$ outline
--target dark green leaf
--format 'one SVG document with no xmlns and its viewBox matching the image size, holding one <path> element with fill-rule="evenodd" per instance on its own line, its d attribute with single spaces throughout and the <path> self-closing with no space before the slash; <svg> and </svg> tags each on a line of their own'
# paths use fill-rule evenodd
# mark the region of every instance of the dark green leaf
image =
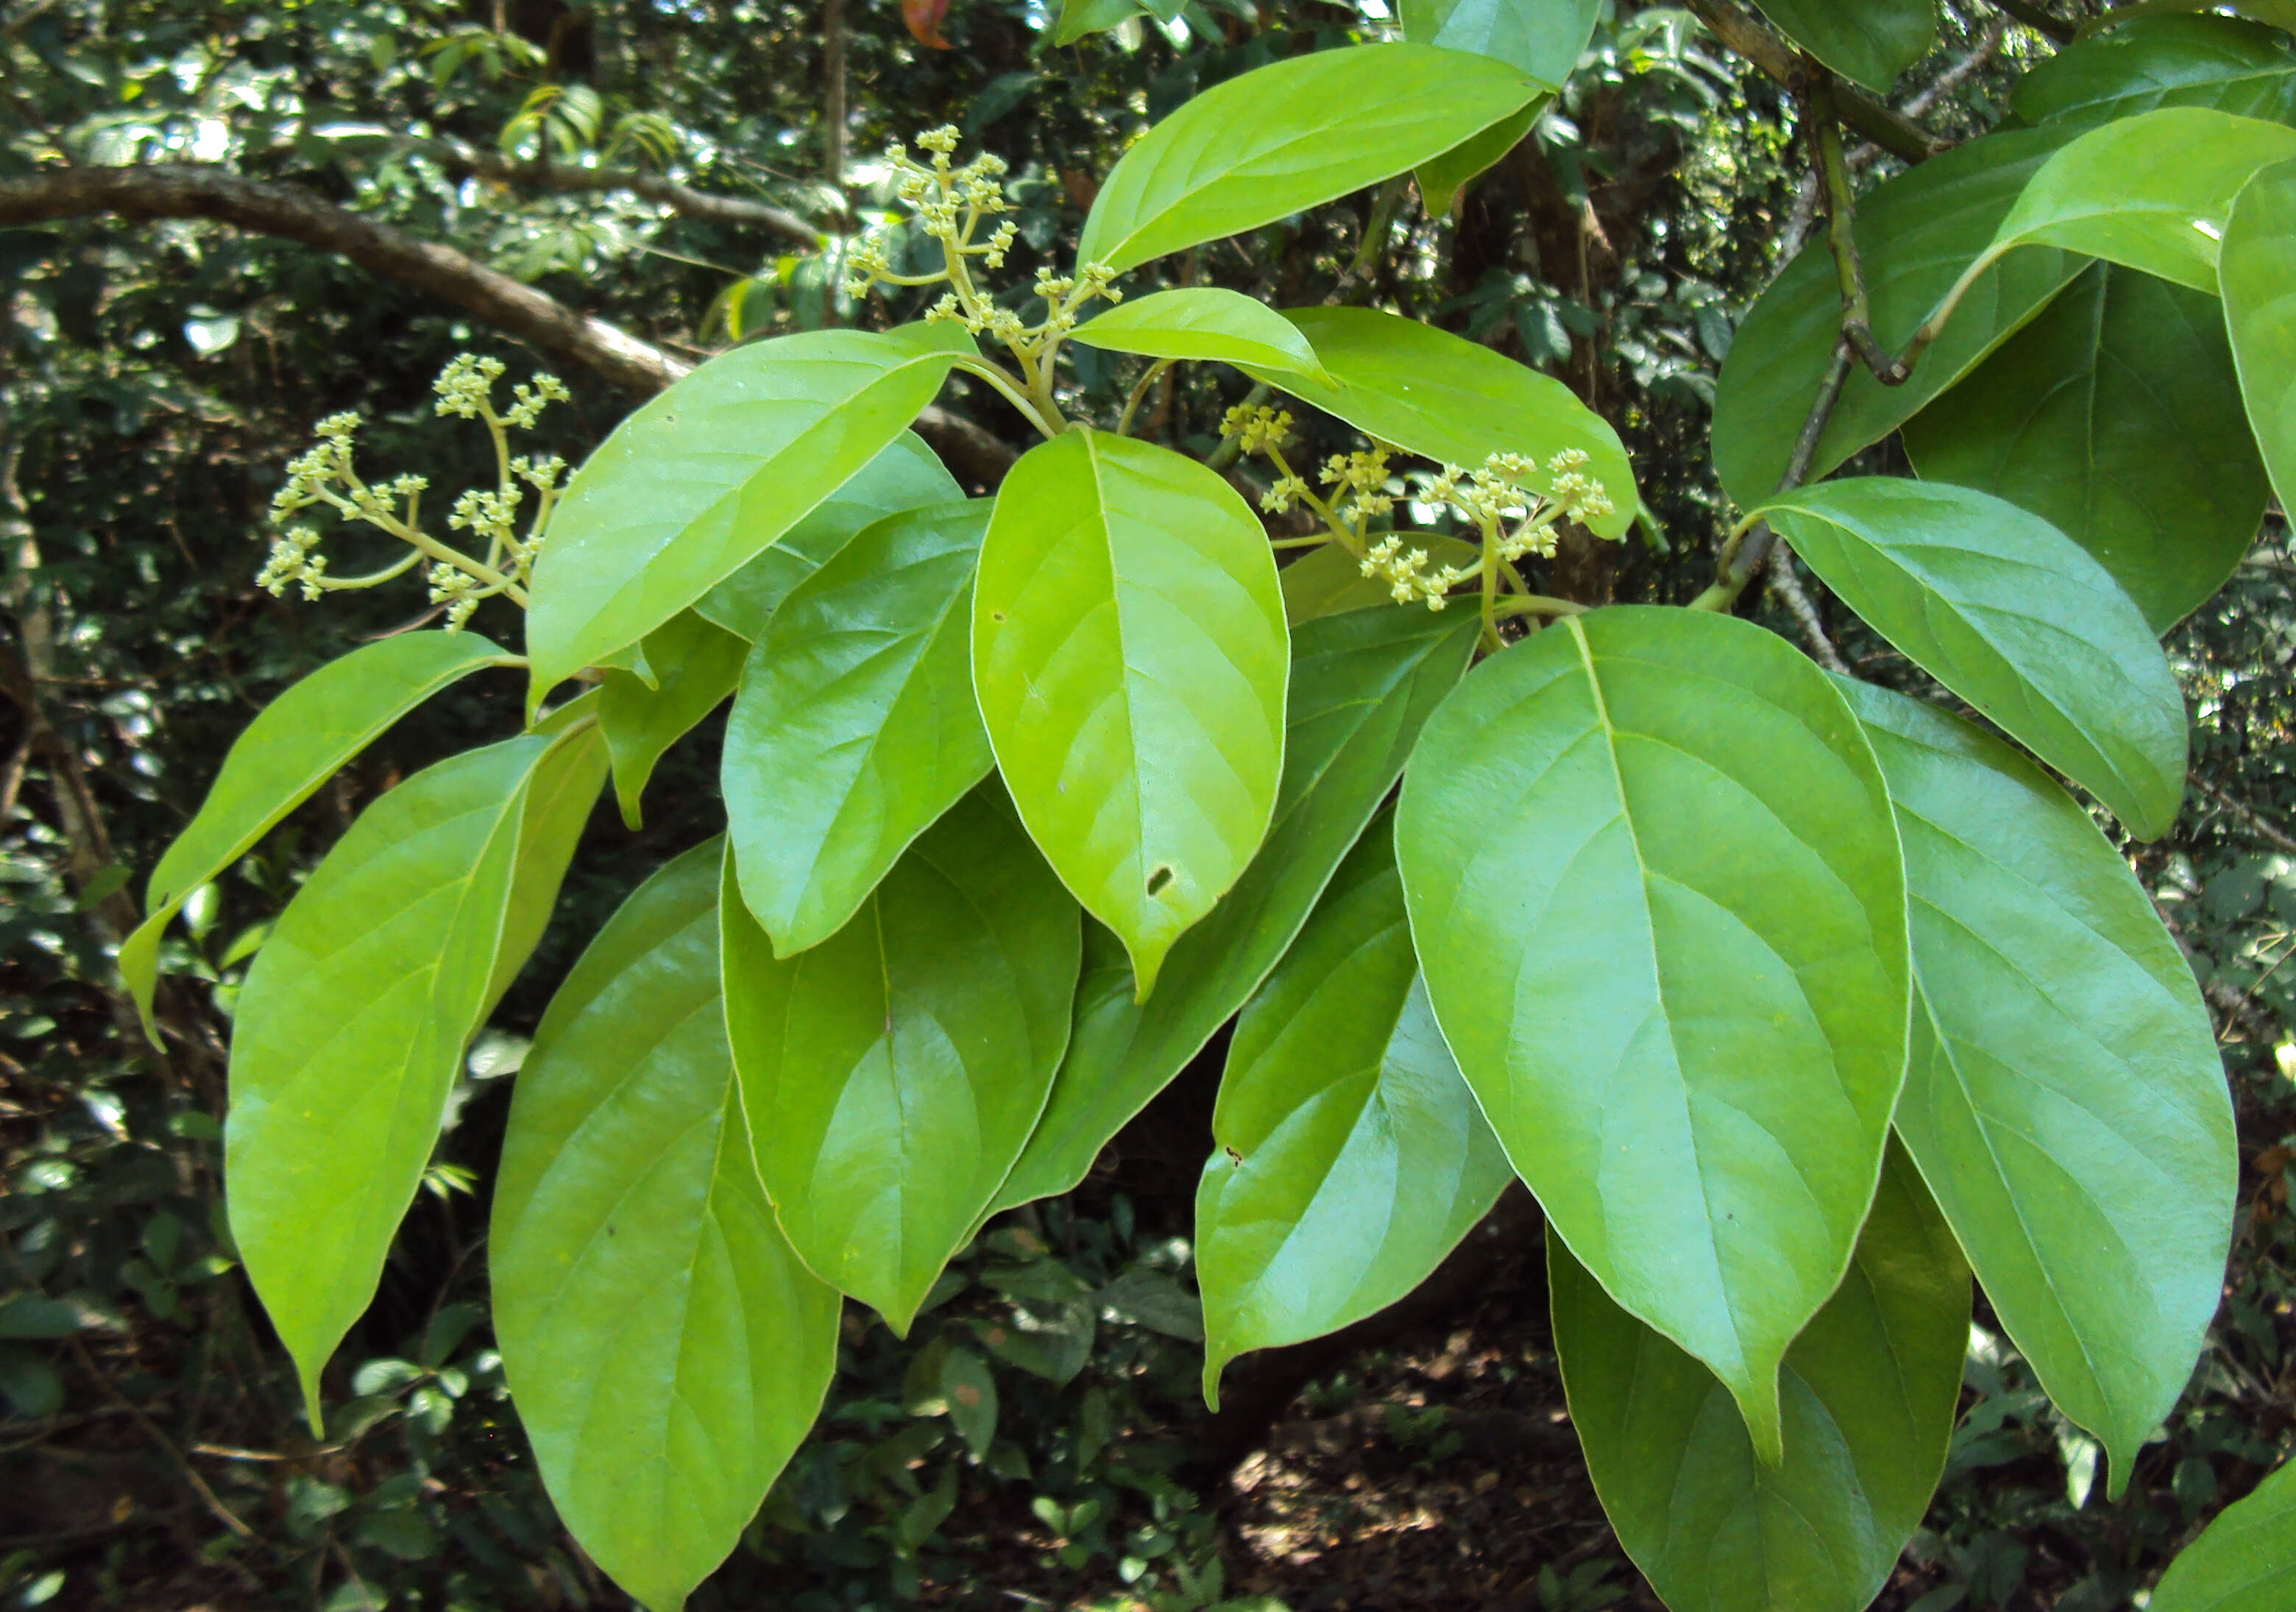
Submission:
<svg viewBox="0 0 2296 1612">
<path fill-rule="evenodd" d="M 750 646 L 742 639 L 690 610 L 683 612 L 644 638 L 645 659 L 657 681 L 652 688 L 631 671 L 610 671 L 603 686 L 598 720 L 608 747 L 619 806 L 627 827 L 640 827 L 640 798 L 656 762 L 673 744 L 706 717 L 734 691 Z"/>
<path fill-rule="evenodd" d="M 970 1348 L 954 1347 L 946 1352 L 939 1373 L 939 1386 L 949 1418 L 969 1451 L 977 1460 L 985 1454 L 994 1441 L 999 1410 L 996 1386 L 986 1361 Z"/>
<path fill-rule="evenodd" d="M 1878 93 L 1888 94 L 1899 75 L 1928 52 L 1936 37 L 1937 18 L 1934 0 L 1754 0 L 1768 19 L 1826 66 Z"/>
<path fill-rule="evenodd" d="M 2029 124 L 2056 121 L 2087 127 L 2161 106 L 2194 105 L 2280 122 L 2296 121 L 2296 53 L 2281 30 L 2243 20 L 2205 14 L 2168 14 L 2136 18 L 2099 34 L 2077 41 L 2032 66 L 2015 85 L 2012 105 Z"/>
</svg>

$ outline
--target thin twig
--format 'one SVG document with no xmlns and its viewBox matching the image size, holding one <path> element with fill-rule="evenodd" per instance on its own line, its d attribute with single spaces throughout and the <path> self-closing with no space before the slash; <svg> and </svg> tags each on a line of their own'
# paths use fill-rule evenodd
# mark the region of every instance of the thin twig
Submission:
<svg viewBox="0 0 2296 1612">
<path fill-rule="evenodd" d="M 1812 63 L 1807 95 L 1808 116 L 1814 130 L 1814 160 L 1822 178 L 1828 219 L 1828 237 L 1837 267 L 1842 308 L 1842 340 L 1883 385 L 1901 385 L 1911 374 L 1906 366 L 1883 350 L 1872 331 L 1870 306 L 1855 235 L 1854 199 L 1845 163 L 1832 78 Z"/>
<path fill-rule="evenodd" d="M 1766 564 L 1776 536 L 1767 522 L 1758 522 L 1743 533 L 1734 546 L 1726 547 L 1718 563 L 1716 581 L 1693 601 L 1691 607 L 1728 612 L 1752 577 Z M 1833 358 L 1816 396 L 1775 491 L 1782 494 L 1801 485 L 1815 457 L 1816 447 L 1849 374 L 1852 359 L 1846 343 L 1837 343 Z"/>
<path fill-rule="evenodd" d="M 1816 610 L 1793 571 L 1790 551 L 1783 544 L 1772 544 L 1768 564 L 1768 583 L 1798 622 L 1815 658 L 1828 670 L 1842 678 L 1855 677 L 1830 637 Z"/>
<path fill-rule="evenodd" d="M 2195 772 L 2188 772 L 2188 781 L 2194 788 L 2216 802 L 2254 834 L 2284 852 L 2296 855 L 2296 838 L 2261 817 L 2254 810 Z"/>
<path fill-rule="evenodd" d="M 253 1539 L 253 1531 L 242 1519 L 225 1506 L 167 1435 L 122 1393 L 75 1332 L 66 1339 L 84 1369 L 114 1403 L 127 1412 L 174 1467 L 206 1509 L 232 1534 L 242 1539 Z"/>
</svg>

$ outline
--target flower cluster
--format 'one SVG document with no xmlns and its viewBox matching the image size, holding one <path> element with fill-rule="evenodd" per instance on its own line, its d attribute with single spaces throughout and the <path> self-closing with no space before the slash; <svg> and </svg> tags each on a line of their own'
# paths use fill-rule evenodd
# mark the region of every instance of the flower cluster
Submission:
<svg viewBox="0 0 2296 1612">
<path fill-rule="evenodd" d="M 1390 532 L 1372 545 L 1360 563 L 1361 575 L 1387 581 L 1391 597 L 1398 603 L 1423 602 L 1431 612 L 1445 610 L 1451 591 L 1480 575 L 1480 565 L 1447 564 L 1429 569 L 1431 557 L 1424 548 L 1402 549 L 1402 538 Z"/>
<path fill-rule="evenodd" d="M 1531 555 L 1550 558 L 1556 549 L 1555 524 L 1562 517 L 1581 522 L 1606 515 L 1615 507 L 1602 483 L 1584 472 L 1590 458 L 1582 449 L 1558 451 L 1545 466 L 1551 489 L 1543 497 L 1527 489 L 1540 473 L 1537 461 L 1517 453 L 1494 453 L 1472 472 L 1448 465 L 1424 483 L 1425 501 L 1448 506 L 1468 524 L 1485 535 L 1502 560 L 1512 563 Z"/>
</svg>

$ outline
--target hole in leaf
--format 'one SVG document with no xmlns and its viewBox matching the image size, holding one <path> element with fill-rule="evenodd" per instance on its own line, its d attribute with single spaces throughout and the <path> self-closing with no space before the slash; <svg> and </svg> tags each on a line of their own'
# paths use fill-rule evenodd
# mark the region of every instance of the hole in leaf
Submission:
<svg viewBox="0 0 2296 1612">
<path fill-rule="evenodd" d="M 1146 881 L 1146 893 L 1152 897 L 1160 894 L 1172 882 L 1173 871 L 1169 866 L 1160 865 L 1150 873 Z"/>
</svg>

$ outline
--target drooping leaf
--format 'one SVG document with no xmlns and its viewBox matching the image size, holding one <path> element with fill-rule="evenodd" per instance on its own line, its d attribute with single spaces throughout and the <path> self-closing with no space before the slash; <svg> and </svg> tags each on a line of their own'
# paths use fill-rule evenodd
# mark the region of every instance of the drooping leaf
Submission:
<svg viewBox="0 0 2296 1612">
<path fill-rule="evenodd" d="M 1968 265 L 1983 251 L 2027 180 L 2048 156 L 2076 136 L 2070 126 L 1992 134 L 1939 154 L 1875 186 L 1857 200 L 1856 227 L 1877 341 L 1899 352 Z M 1717 382 L 1710 452 L 1724 489 L 1747 509 L 1769 498 L 1779 483 L 1841 335 L 1838 267 L 1823 234 L 1807 244 L 1740 323 Z M 2011 254 L 1980 275 L 1904 385 L 1887 387 L 1854 364 L 1818 440 L 1808 477 L 1820 478 L 1861 448 L 1891 433 L 2032 317 L 2085 264 L 2075 253 L 2036 248 Z"/>
<path fill-rule="evenodd" d="M 2284 511 L 2296 506 L 2290 498 L 2296 491 L 2296 163 L 2280 163 L 2261 171 L 2243 190 L 2227 223 L 2219 267 L 2224 310 L 2247 418 Z"/>
<path fill-rule="evenodd" d="M 988 773 L 994 762 L 972 693 L 969 639 L 972 574 L 991 504 L 960 500 L 888 517 L 866 527 L 789 594 L 750 659 L 728 726 L 720 775 L 742 897 L 783 958 L 820 942 L 844 925 L 913 840 Z"/>
<path fill-rule="evenodd" d="M 1377 577 L 1364 575 L 1360 563 L 1341 546 L 1331 544 L 1314 549 L 1282 568 L 1279 576 L 1288 625 L 1296 629 L 1305 622 L 1319 617 L 1374 607 L 1397 608 L 1390 584 Z M 1418 540 L 1427 550 L 1432 565 L 1466 564 L 1480 558 L 1480 547 L 1456 539 L 1434 536 Z"/>
<path fill-rule="evenodd" d="M 146 887 L 146 919 L 120 945 L 117 961 L 146 1028 L 157 1039 L 151 1018 L 160 938 L 187 897 L 242 856 L 273 827 L 402 716 L 443 687 L 482 668 L 516 663 L 516 658 L 472 633 L 407 632 L 363 646 L 295 683 L 263 710 L 234 743 L 195 817 L 161 858 Z"/>
<path fill-rule="evenodd" d="M 1296 942 L 1245 1008 L 1233 1038 L 1213 1118 L 1214 1150 L 1205 1164 L 1196 1197 L 1195 1250 L 1206 1335 L 1206 1400 L 1217 1410 L 1219 1370 L 1235 1354 L 1327 1334 L 1387 1306 L 1414 1288 L 1490 1209 L 1513 1172 L 1443 1040 L 1420 981 L 1394 857 L 1391 815 L 1374 821 L 1339 869 Z"/>
<path fill-rule="evenodd" d="M 876 1309 L 900 1335 L 1001 1184 L 1036 1122 L 1067 1041 L 1081 942 L 1077 911 L 990 785 L 969 795 L 915 842 L 849 923 L 824 942 L 783 961 L 742 902 L 730 865 L 721 895 L 726 1022 L 760 1174 L 790 1241 L 815 1273 Z"/>
<path fill-rule="evenodd" d="M 690 610 L 679 613 L 644 639 L 646 662 L 657 679 L 652 688 L 629 670 L 609 671 L 602 688 L 598 719 L 611 758 L 618 802 L 625 824 L 635 830 L 640 826 L 640 800 L 653 769 L 662 754 L 733 693 L 750 647 L 744 640 Z"/>
<path fill-rule="evenodd" d="M 1623 1546 L 1669 1607 L 1691 1612 L 1863 1612 L 1885 1584 L 1941 1476 L 1951 1437 L 1970 1320 L 1970 1273 L 1953 1237 L 1901 1148 L 1894 1145 L 1847 1276 L 1787 1353 L 1780 1383 L 1785 1417 L 1784 1464 L 1759 1461 L 1724 1386 L 1694 1360 L 1617 1306 L 1556 1237 L 1548 1236 L 1549 1283 L 1555 1345 L 1570 1410 L 1598 1494 Z"/>
<path fill-rule="evenodd" d="M 1283 778 L 1276 810 L 1261 852 L 1210 917 L 1182 936 L 1167 958 L 1159 991 L 1144 1005 L 1135 1002 L 1130 968 L 1120 942 L 1098 925 L 1086 925 L 1084 968 L 1076 999 L 1075 1032 L 1042 1119 L 994 1204 L 1000 1210 L 1068 1190 L 1085 1177 L 1103 1147 L 1201 1049 L 1222 1023 L 1237 1011 L 1285 951 L 1342 858 L 1398 776 L 1426 719 L 1456 684 L 1473 650 L 1475 621 L 1390 605 L 1308 621 L 1296 633 Z"/>
<path fill-rule="evenodd" d="M 718 902 L 723 842 L 713 841 L 678 858 L 638 887 L 597 935 L 554 997 L 518 1077 L 495 1194 L 489 1254 L 495 1328 L 520 1415 L 556 1509 L 590 1557 L 642 1603 L 673 1608 L 730 1552 L 776 1474 L 810 1428 L 835 1367 L 839 1295 L 804 1269 L 780 1231 L 758 1178 L 734 1079 L 719 995 Z"/>
<path fill-rule="evenodd" d="M 2225 313 L 2210 296 L 2117 266 L 2098 263 L 2087 269 L 2048 307 L 1953 390 L 1905 424 L 1903 445 L 1923 477 L 1988 491 L 2048 521 L 2096 558 L 2136 603 L 2158 634 L 2214 595 L 2253 542 L 2270 489 L 2242 411 L 2239 383 L 2224 335 Z"/>
<path fill-rule="evenodd" d="M 1192 286 L 1153 292 L 1114 305 L 1076 328 L 1070 339 L 1086 346 L 1159 358 L 1210 360 L 1250 364 L 1286 373 L 1318 377 L 1323 374 L 1311 347 L 1296 325 L 1259 300 L 1224 289 Z"/>
<path fill-rule="evenodd" d="M 1417 951 L 1443 1033 L 1512 1161 L 1576 1255 L 1626 1308 L 1706 1362 L 1732 1391 L 1766 1460 L 1779 1452 L 1778 1361 L 1841 1277 L 1879 1174 L 1890 1113 L 1905 1071 L 1908 989 L 1903 884 L 1895 831 L 1878 768 L 1851 712 L 1814 665 L 1777 636 L 1724 615 L 1677 609 L 1618 606 L 1566 619 L 1486 662 L 1429 722 L 1406 776 L 1396 841 Z"/>
<path fill-rule="evenodd" d="M 1459 191 L 1505 157 L 1526 136 L 1550 99 L 1543 96 L 1451 149 L 1420 163 L 1414 171 L 1424 210 L 1431 218 L 1449 215 Z"/>
<path fill-rule="evenodd" d="M 1603 536 L 1617 537 L 1630 528 L 1638 506 L 1631 465 L 1613 429 L 1582 404 L 1562 382 L 1477 343 L 1421 322 L 1373 309 L 1333 307 L 1291 309 L 1284 316 L 1302 330 L 1333 382 L 1329 384 L 1246 365 L 1247 373 L 1381 440 L 1433 460 L 1474 468 L 1493 453 L 1520 453 L 1546 465 L 1558 451 L 1574 448 L 1589 456 L 1582 473 L 1602 482 L 1614 504 L 1611 514 L 1588 523 Z M 1534 491 L 1551 486 L 1551 472 L 1528 479 Z"/>
<path fill-rule="evenodd" d="M 741 346 L 706 363 L 625 420 L 575 474 L 552 519 L 547 544 L 536 566 L 527 633 L 533 701 L 592 662 L 643 638 L 742 567 L 851 478 L 895 439 L 934 395 L 956 358 L 976 350 L 959 325 L 905 325 L 893 331 L 818 330 Z"/>
<path fill-rule="evenodd" d="M 1868 685 L 1844 687 L 1870 734 L 1895 802 L 1906 855 L 1916 984 L 1914 1057 L 1896 1123 L 1965 1249 L 2000 1319 L 2060 1408 L 2105 1443 L 2116 1493 L 2138 1448 L 2176 1404 L 2218 1304 L 2236 1172 L 2233 1117 L 2209 1019 L 2185 961 L 2121 858 L 2072 799 L 2008 746 L 1945 712 Z"/>
<path fill-rule="evenodd" d="M 2225 1510 L 2174 1560 L 2152 1595 L 2146 1612 L 2276 1612 L 2296 1599 L 2296 1465 L 2283 1465 L 2247 1497 Z"/>
<path fill-rule="evenodd" d="M 2187 732 L 2182 695 L 2138 607 L 2094 558 L 2043 519 L 1986 493 L 1944 484 L 1870 476 L 1798 489 L 1763 507 L 1765 515 L 1821 579 L 1883 637 L 2052 765 L 2092 792 L 2139 838 L 2157 839 L 2173 827 L 2184 790 Z"/>
<path fill-rule="evenodd" d="M 1458 144 L 1554 86 L 1494 58 L 1410 44 L 1381 44 L 1312 52 L 1244 73 L 1193 98 L 1130 147 L 1106 177 L 1084 225 L 1077 258 L 1125 270 L 1168 253 L 1260 226 L 1387 178 Z"/>
<path fill-rule="evenodd" d="M 429 1159 L 465 1044 L 517 961 L 505 940 L 534 941 L 533 881 L 520 879 L 521 861 L 562 873 L 570 844 L 524 843 L 529 801 L 554 802 L 586 781 L 592 799 L 604 778 L 603 745 L 592 724 L 570 732 L 529 735 L 447 759 L 384 794 L 357 820 L 287 907 L 250 970 L 234 1019 L 225 1156 L 230 1225 L 250 1280 L 297 1364 L 316 1427 L 316 1379 L 329 1355 L 373 1297 L 387 1248 Z"/>
<path fill-rule="evenodd" d="M 1935 0 L 1754 0 L 1763 14 L 1826 66 L 1877 93 L 1887 95 L 1901 74 L 1927 53 L 1936 37 Z"/>
<path fill-rule="evenodd" d="M 1562 85 L 1585 52 L 1601 12 L 1601 0 L 1402 0 L 1399 13 L 1406 38 L 1417 43 L 1489 56 L 1520 69 L 1532 78 L 1552 86 Z"/>
<path fill-rule="evenodd" d="M 971 621 L 974 686 L 996 761 L 1030 835 L 1082 905 L 1124 939 L 1144 1000 L 1175 939 L 1210 912 L 1250 862 L 1268 827 L 1281 772 L 1289 641 L 1272 552 L 1257 517 L 1220 476 L 1171 449 L 1081 428 L 1030 449 L 1004 479 L 981 551 Z"/>
<path fill-rule="evenodd" d="M 863 527 L 886 515 L 962 498 L 964 490 L 919 437 L 906 430 L 792 528 L 726 580 L 714 587 L 694 607 L 699 614 L 753 644 L 762 637 L 772 613 L 792 588 Z"/>
<path fill-rule="evenodd" d="M 2279 29 L 2241 20 L 2203 13 L 2142 16 L 2065 46 L 2026 70 L 2011 95 L 2014 110 L 2028 123 L 2059 121 L 2087 127 L 2161 106 L 2194 105 L 2280 122 L 2296 121 L 2296 51 Z"/>
</svg>

